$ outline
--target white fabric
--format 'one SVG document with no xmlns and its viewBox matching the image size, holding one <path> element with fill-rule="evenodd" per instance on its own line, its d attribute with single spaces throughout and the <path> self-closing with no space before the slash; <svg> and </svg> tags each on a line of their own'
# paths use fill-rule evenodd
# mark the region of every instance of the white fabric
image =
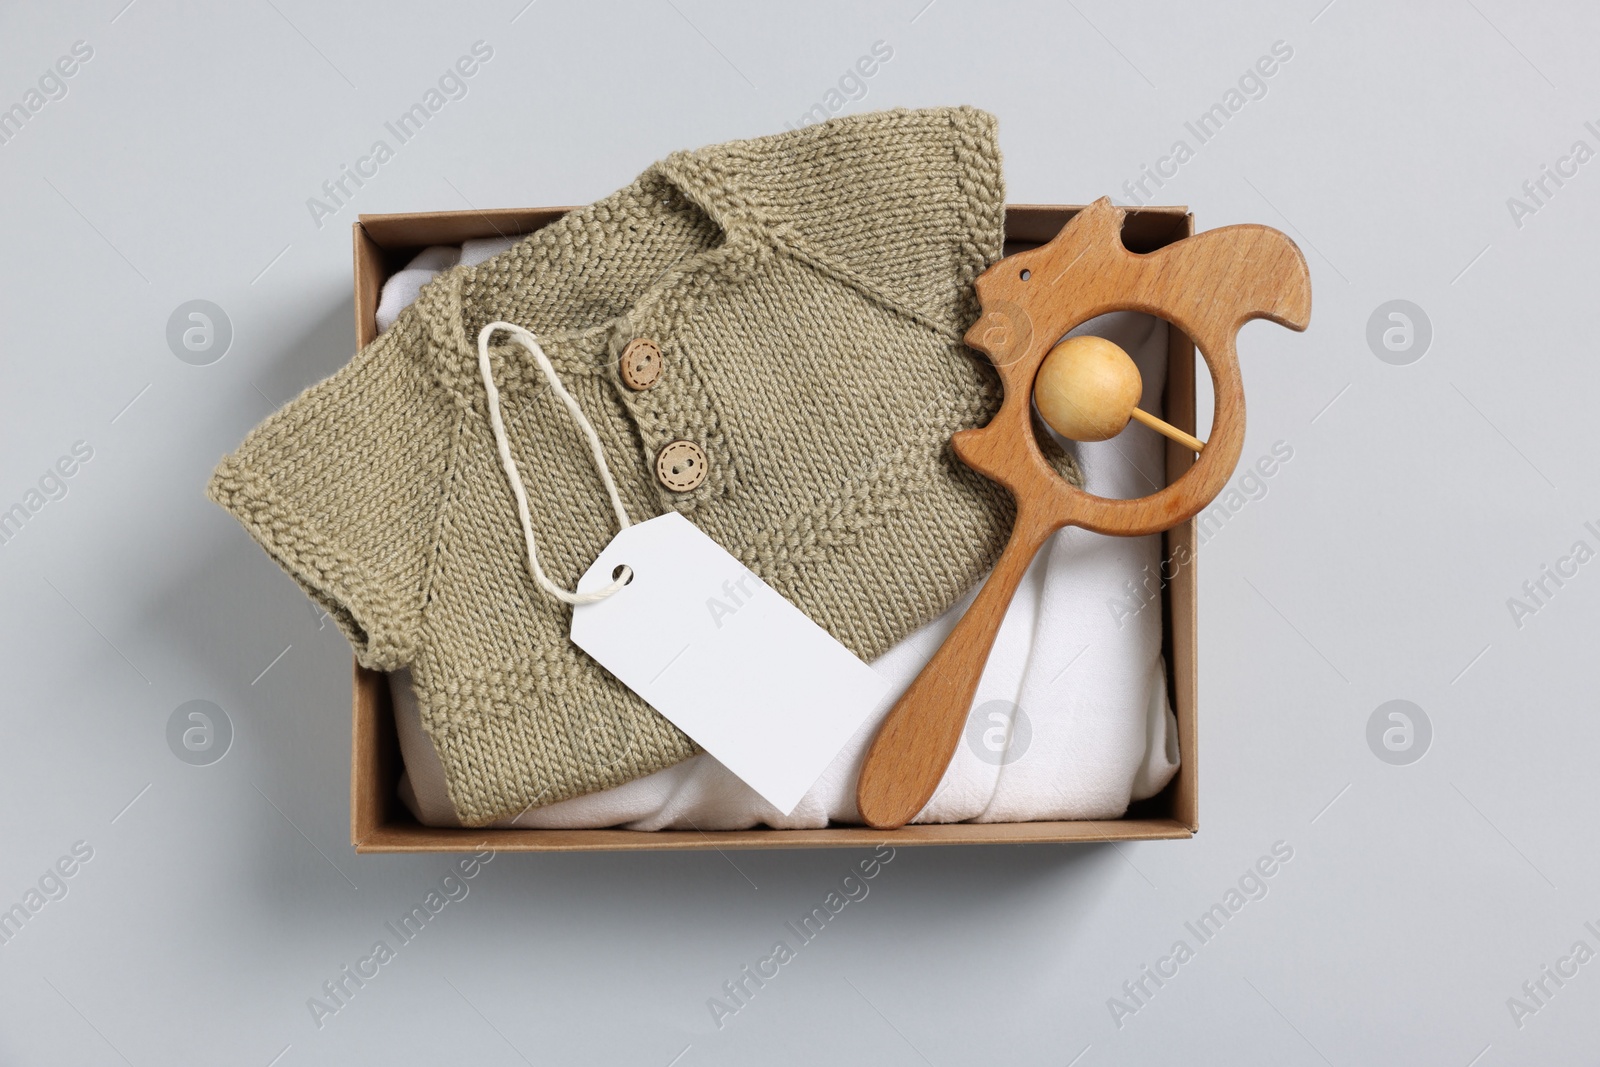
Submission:
<svg viewBox="0 0 1600 1067">
<path fill-rule="evenodd" d="M 496 237 L 465 242 L 461 247 L 433 246 L 420 253 L 402 270 L 391 276 L 384 284 L 375 317 L 379 332 L 387 330 L 403 310 L 415 301 L 421 289 L 439 273 L 458 265 L 474 266 L 512 247 L 521 238 L 513 237 Z"/>
<path fill-rule="evenodd" d="M 975 697 L 974 715 L 940 786 L 916 822 L 1000 822 L 1121 817 L 1131 801 L 1153 796 L 1166 786 L 1178 767 L 1177 730 L 1167 699 L 1160 601 L 1151 595 L 1159 570 L 1160 537 L 1116 538 L 1068 528 L 1053 536 L 1028 570 L 1008 612 Z M 756 825 L 804 829 L 859 821 L 854 795 L 861 762 L 883 716 L 935 650 L 976 593 L 975 588 L 946 614 L 903 640 L 872 665 L 891 681 L 889 695 L 792 813 L 785 817 L 709 755 L 703 754 L 619 787 L 527 811 L 494 825 L 524 828 L 740 829 Z M 427 825 L 457 826 L 438 755 L 422 726 L 409 671 L 390 676 L 398 729 L 406 768 L 399 791 L 408 807 Z M 1143 497 L 1164 483 L 1163 438 L 1134 423 L 1113 441 L 1068 445 L 1076 452 L 1089 491 L 1112 497 Z M 1158 411 L 1165 378 L 1167 331 L 1159 319 L 1115 312 L 1073 331 L 1108 337 L 1132 354 L 1144 378 L 1143 408 Z M 386 284 L 381 306 L 397 314 L 435 272 L 454 265 L 453 249 L 428 249 Z M 1014 746 L 999 758 L 985 743 Z M 1011 707 L 1021 707 L 1006 741 Z M 1024 715 L 1031 735 L 1022 749 Z"/>
</svg>

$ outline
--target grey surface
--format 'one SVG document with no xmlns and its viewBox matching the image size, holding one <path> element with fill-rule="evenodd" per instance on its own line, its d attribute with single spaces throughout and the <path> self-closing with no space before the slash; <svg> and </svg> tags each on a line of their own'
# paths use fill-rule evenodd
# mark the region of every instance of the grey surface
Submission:
<svg viewBox="0 0 1600 1067">
<path fill-rule="evenodd" d="M 1600 484 L 1594 459 L 1597 160 L 1518 220 L 1506 201 L 1580 139 L 1599 149 L 1594 8 L 1487 1 L 1402 6 L 1357 0 L 1124 10 L 1121 5 L 832 4 L 779 15 L 706 0 L 662 0 L 606 11 L 567 2 L 341 7 L 288 0 L 222 5 L 113 0 L 79 9 L 34 4 L 0 14 L 0 105 L 8 106 L 79 39 L 95 54 L 1 151 L 0 508 L 10 507 L 80 439 L 94 454 L 1 550 L 0 907 L 18 901 L 79 840 L 94 854 L 0 952 L 0 1063 L 613 1063 L 1446 1064 L 1576 1063 L 1600 1034 L 1600 962 L 1587 963 L 1519 1026 L 1507 1002 L 1581 940 L 1600 951 L 1600 865 L 1594 845 L 1595 648 L 1600 562 L 1588 562 L 1519 626 L 1507 602 L 1581 539 L 1600 549 Z M 1305 336 L 1253 323 L 1240 341 L 1251 406 L 1246 462 L 1287 441 L 1294 457 L 1204 545 L 1202 575 L 1202 832 L 1196 840 L 1119 846 L 902 850 L 852 903 L 719 1030 L 706 1004 L 836 885 L 862 852 L 500 857 L 319 1030 L 306 1003 L 450 871 L 450 857 L 356 857 L 347 842 L 349 652 L 344 641 L 201 489 L 209 468 L 252 424 L 351 355 L 349 224 L 357 212 L 580 203 L 605 195 L 668 150 L 783 129 L 881 39 L 895 52 L 850 108 L 968 102 L 999 114 L 1012 201 L 1079 202 L 1122 189 L 1278 39 L 1295 54 L 1154 199 L 1192 205 L 1203 228 L 1257 220 L 1299 240 L 1316 279 L 1313 327 Z M 320 229 L 305 203 L 480 38 L 494 59 Z M 168 316 L 197 298 L 225 309 L 232 348 L 205 366 L 168 349 Z M 1368 317 L 1394 299 L 1425 309 L 1433 340 L 1419 361 L 1381 360 L 1368 345 Z M 1369 718 L 1389 700 L 1413 701 L 1432 725 L 1425 758 L 1398 764 L 1369 749 Z M 180 760 L 167 739 L 176 708 L 209 700 L 231 721 L 232 743 L 220 761 Z M 1207 945 L 1185 930 L 1280 840 L 1294 855 Z M 1183 938 L 1195 955 L 1119 1028 L 1107 1001 Z"/>
</svg>

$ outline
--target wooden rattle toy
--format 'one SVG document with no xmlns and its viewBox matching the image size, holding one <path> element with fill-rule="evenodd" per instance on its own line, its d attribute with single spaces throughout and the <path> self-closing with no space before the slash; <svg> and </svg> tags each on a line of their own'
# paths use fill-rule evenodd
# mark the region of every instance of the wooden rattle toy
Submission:
<svg viewBox="0 0 1600 1067">
<path fill-rule="evenodd" d="M 929 802 L 959 742 L 976 689 L 1003 616 L 1034 555 L 1050 535 L 1067 524 L 1106 534 L 1139 536 L 1170 529 L 1202 511 L 1226 485 L 1240 456 L 1244 435 L 1244 399 L 1235 346 L 1236 333 L 1246 322 L 1260 317 L 1300 332 L 1310 322 L 1310 276 L 1304 257 L 1290 238 L 1267 226 L 1241 225 L 1205 232 L 1144 255 L 1130 252 L 1122 242 L 1123 211 L 1104 198 L 1078 213 L 1048 244 L 999 260 L 974 283 L 984 313 L 965 336 L 968 344 L 989 356 L 1005 387 L 1002 407 L 986 426 L 955 433 L 951 447 L 966 464 L 1006 487 L 1017 502 L 1011 538 L 971 607 L 888 714 L 867 754 L 858 784 L 857 803 L 864 822 L 879 829 L 908 823 Z M 1121 350 L 1099 338 L 1078 338 L 1056 345 L 1070 330 L 1095 317 L 1115 310 L 1132 310 L 1164 318 L 1193 340 L 1210 370 L 1215 398 L 1213 431 L 1204 443 L 1136 408 L 1141 390 L 1137 369 Z M 1172 484 L 1147 497 L 1125 500 L 1099 497 L 1070 485 L 1048 466 L 1030 420 L 1036 398 L 1042 415 L 1066 437 L 1098 441 L 1117 434 L 1133 417 L 1200 453 L 1195 463 Z"/>
</svg>

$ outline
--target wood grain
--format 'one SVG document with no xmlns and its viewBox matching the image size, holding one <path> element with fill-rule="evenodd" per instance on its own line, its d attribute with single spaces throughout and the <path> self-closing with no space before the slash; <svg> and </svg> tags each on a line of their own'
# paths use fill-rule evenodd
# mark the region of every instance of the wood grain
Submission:
<svg viewBox="0 0 1600 1067">
<path fill-rule="evenodd" d="M 875 829 L 904 826 L 928 803 L 953 755 L 992 644 L 1020 577 L 1045 538 L 1066 524 L 1106 534 L 1139 536 L 1169 529 L 1195 516 L 1227 485 L 1242 450 L 1245 426 L 1244 396 L 1235 347 L 1236 332 L 1247 322 L 1260 317 L 1298 331 L 1309 324 L 1311 295 L 1308 265 L 1293 240 L 1268 226 L 1242 225 L 1209 231 L 1143 255 L 1130 251 L 1122 241 L 1123 212 L 1104 197 L 1080 213 L 1046 245 L 1000 260 L 974 283 L 984 312 L 967 334 L 967 343 L 990 357 L 1005 386 L 1002 407 L 988 425 L 954 434 L 951 445 L 965 463 L 1009 489 L 1018 505 L 1011 540 L 973 605 L 886 718 L 867 755 L 856 795 L 863 820 Z M 1127 309 L 1163 317 L 1193 340 L 1208 365 L 1215 397 L 1212 435 L 1195 463 L 1174 482 L 1148 497 L 1122 501 L 1099 497 L 1071 486 L 1047 464 L 1031 426 L 1033 383 L 1043 358 L 1068 331 L 1100 314 Z"/>
</svg>

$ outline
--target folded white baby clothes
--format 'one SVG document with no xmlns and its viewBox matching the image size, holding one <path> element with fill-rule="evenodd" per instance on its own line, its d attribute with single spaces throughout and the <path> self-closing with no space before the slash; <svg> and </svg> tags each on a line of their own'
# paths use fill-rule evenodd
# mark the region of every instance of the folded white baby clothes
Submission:
<svg viewBox="0 0 1600 1067">
<path fill-rule="evenodd" d="M 977 692 L 968 726 L 938 790 L 915 822 L 1003 822 L 1121 817 L 1130 803 L 1160 793 L 1177 770 L 1179 756 L 1161 652 L 1161 604 L 1140 591 L 1159 572 L 1160 535 L 1121 539 L 1068 527 L 1052 537 L 1031 565 L 1005 617 Z M 760 825 L 783 829 L 859 822 L 854 793 L 862 761 L 884 715 L 937 648 L 976 594 L 976 587 L 947 613 L 909 636 L 872 664 L 889 682 L 888 695 L 790 815 L 779 812 L 707 753 L 620 786 L 527 811 L 493 825 L 522 828 L 740 829 Z M 408 671 L 389 676 L 405 770 L 399 789 L 406 804 L 426 826 L 459 826 L 445 788 L 443 766 L 424 729 Z M 1144 497 L 1164 484 L 1163 438 L 1132 423 L 1117 439 L 1093 444 L 1064 443 L 1076 453 L 1088 491 L 1107 497 Z M 1074 330 L 1109 338 L 1133 355 L 1145 382 L 1141 407 L 1158 411 L 1165 378 L 1167 342 L 1166 324 L 1148 316 L 1119 311 Z M 515 243 L 499 238 L 427 249 L 385 284 L 379 310 L 379 329 L 385 328 L 435 274 L 459 263 L 478 263 Z"/>
<path fill-rule="evenodd" d="M 512 247 L 520 237 L 495 237 L 465 242 L 461 247 L 433 246 L 420 253 L 403 269 L 390 277 L 384 284 L 375 316 L 379 332 L 387 330 L 405 308 L 415 301 L 421 289 L 439 273 L 461 264 L 474 266 Z"/>
</svg>

